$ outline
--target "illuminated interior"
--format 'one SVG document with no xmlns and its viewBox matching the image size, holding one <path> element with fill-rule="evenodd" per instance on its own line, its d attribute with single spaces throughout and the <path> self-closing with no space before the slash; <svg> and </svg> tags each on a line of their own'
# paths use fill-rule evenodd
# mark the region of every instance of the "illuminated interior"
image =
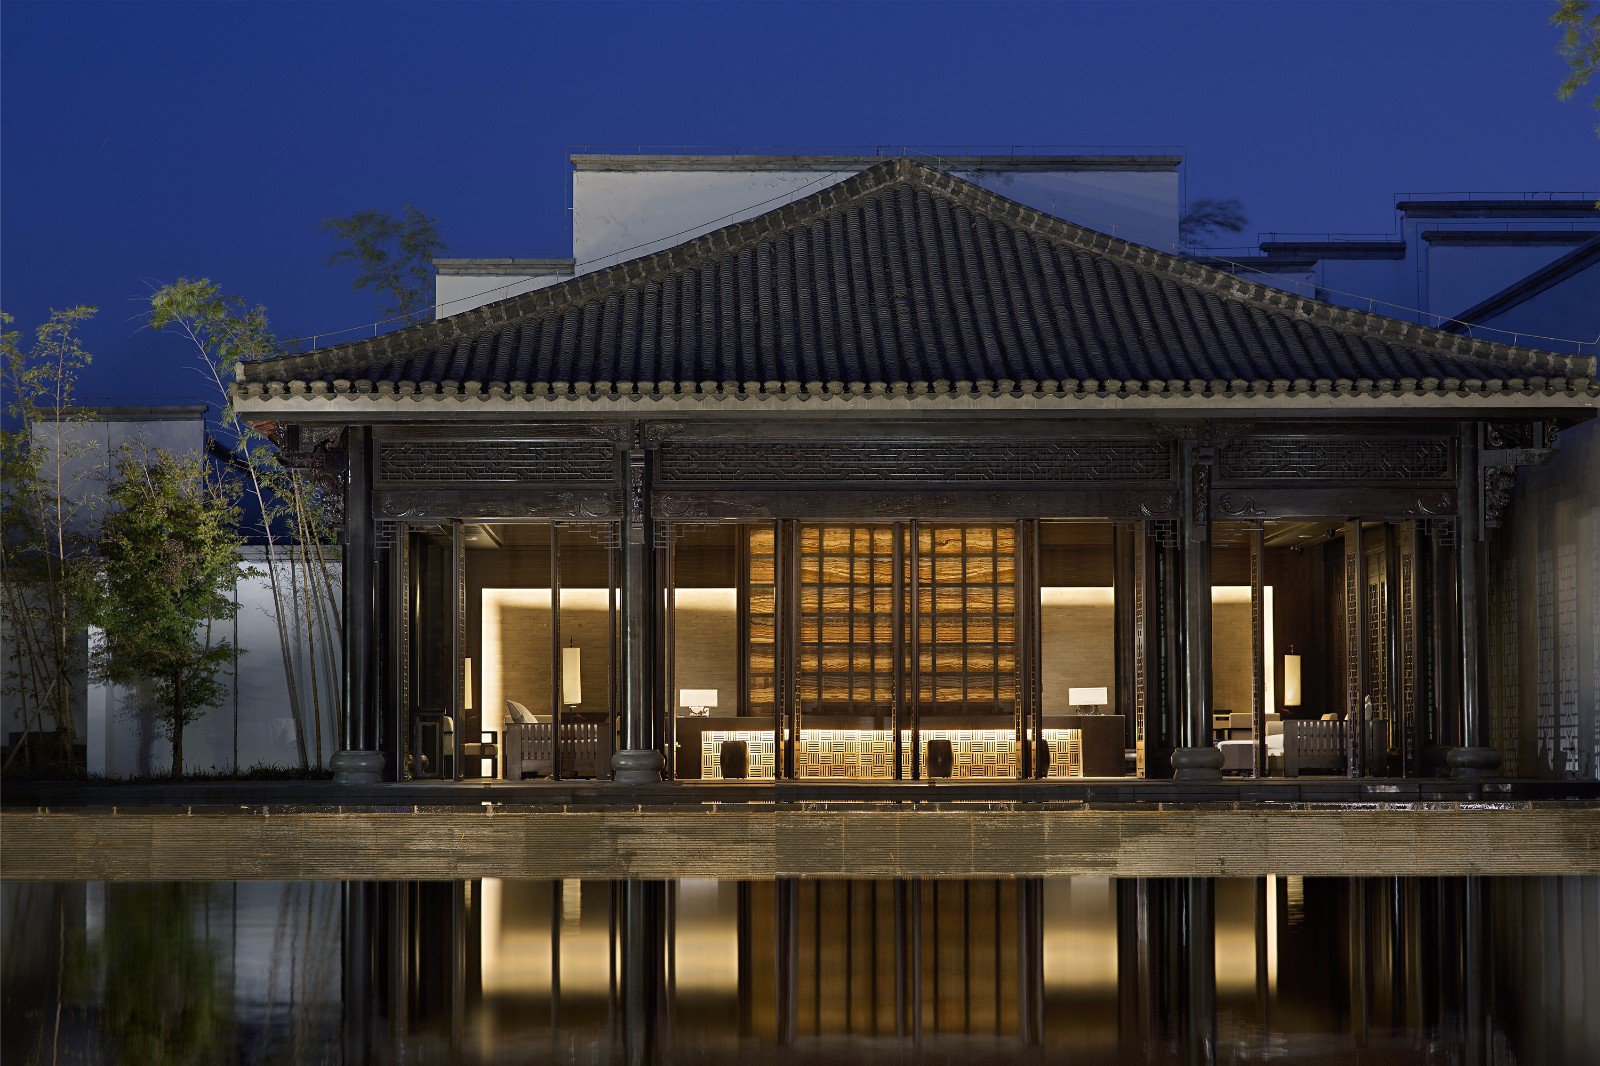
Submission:
<svg viewBox="0 0 1600 1066">
<path fill-rule="evenodd" d="M 1137 771 L 1147 709 L 1137 700 L 1136 645 L 1118 649 L 1119 626 L 1143 626 L 1130 531 L 1113 523 L 1074 520 L 1031 523 L 713 523 L 672 527 L 660 553 L 663 745 L 678 779 L 994 779 L 1126 776 Z M 595 777 L 606 773 L 616 724 L 618 584 L 614 529 L 605 523 L 461 522 L 416 529 L 407 534 L 410 571 L 407 746 L 413 776 L 451 778 Z M 1348 602 L 1356 587 L 1367 600 L 1369 672 L 1362 695 L 1380 721 L 1401 694 L 1387 679 L 1397 527 L 1368 523 L 1364 584 L 1345 572 L 1341 522 L 1282 522 L 1215 525 L 1212 552 L 1211 740 L 1225 751 L 1224 773 L 1280 773 L 1284 720 L 1341 718 L 1350 705 Z M 1372 745 L 1384 757 L 1400 758 L 1397 723 Z M 1265 753 L 1257 756 L 1254 714 L 1259 689 Z"/>
</svg>

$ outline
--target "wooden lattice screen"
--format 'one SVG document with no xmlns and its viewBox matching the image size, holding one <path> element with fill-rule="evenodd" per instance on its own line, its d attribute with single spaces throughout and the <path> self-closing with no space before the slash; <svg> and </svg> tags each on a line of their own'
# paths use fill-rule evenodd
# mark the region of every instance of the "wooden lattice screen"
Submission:
<svg viewBox="0 0 1600 1066">
<path fill-rule="evenodd" d="M 1007 524 L 917 524 L 914 545 L 910 524 L 802 524 L 798 526 L 799 577 L 795 697 L 801 706 L 864 714 L 887 714 L 893 703 L 896 677 L 894 618 L 901 618 L 900 668 L 906 704 L 1011 704 L 1017 696 L 1015 529 Z M 771 709 L 776 699 L 775 530 L 756 527 L 747 530 L 747 623 L 745 639 L 749 702 L 754 713 Z M 916 689 L 911 669 L 913 643 L 917 651 Z M 897 581 L 895 570 L 897 540 L 901 563 Z"/>
</svg>

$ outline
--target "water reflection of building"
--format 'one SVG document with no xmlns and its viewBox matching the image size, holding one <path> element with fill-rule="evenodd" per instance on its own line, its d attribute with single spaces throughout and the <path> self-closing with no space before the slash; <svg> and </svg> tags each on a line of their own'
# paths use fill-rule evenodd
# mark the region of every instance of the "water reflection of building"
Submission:
<svg viewBox="0 0 1600 1066">
<path fill-rule="evenodd" d="M 758 1052 L 848 1058 L 905 1051 L 1019 1061 L 1070 1053 L 1075 1061 L 1262 1059 L 1294 1050 L 1332 1059 L 1364 1048 L 1402 1062 L 1424 1062 L 1430 1046 L 1454 1062 L 1487 1062 L 1492 1049 L 1538 1050 L 1545 1062 L 1580 1061 L 1578 1052 L 1600 1048 L 1600 1022 L 1570 1007 L 1600 992 L 1600 947 L 1573 933 L 1600 902 L 1600 884 L 1574 880 L 1122 880 L 1079 878 L 1055 881 L 503 882 L 352 886 L 350 922 L 365 918 L 372 947 L 366 973 L 346 954 L 347 1003 L 373 1003 L 373 1023 L 363 1036 L 378 1054 L 397 1046 L 483 1058 L 556 1050 L 579 1058 L 645 1061 L 669 1051 L 709 1061 Z"/>
<path fill-rule="evenodd" d="M 261 884 L 4 884 L 2 899 L 4 1061 L 489 1061 L 551 1058 L 590 1061 L 893 1060 L 922 1056 L 988 1061 L 1344 1061 L 1361 1052 L 1399 1063 L 1592 1063 L 1600 1052 L 1600 942 L 1593 935 L 1600 879 L 1132 880 L 1080 878 L 1044 881 L 500 882 Z"/>
</svg>

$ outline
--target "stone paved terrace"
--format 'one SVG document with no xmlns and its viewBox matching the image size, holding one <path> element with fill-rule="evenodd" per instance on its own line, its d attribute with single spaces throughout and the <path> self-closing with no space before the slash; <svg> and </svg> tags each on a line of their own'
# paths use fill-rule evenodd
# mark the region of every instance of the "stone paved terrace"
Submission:
<svg viewBox="0 0 1600 1066">
<path fill-rule="evenodd" d="M 312 784 L 9 786 L 0 820 L 0 854 L 7 879 L 421 879 L 499 877 L 669 878 L 878 877 L 1147 876 L 1415 876 L 1600 874 L 1600 797 L 1592 786 L 1534 782 L 1355 781 L 1327 780 L 1186 786 L 1170 782 L 1076 783 L 1070 786 L 937 785 L 885 790 L 844 785 L 662 786 L 626 789 L 602 783 L 498 785 L 388 785 L 365 789 Z"/>
</svg>

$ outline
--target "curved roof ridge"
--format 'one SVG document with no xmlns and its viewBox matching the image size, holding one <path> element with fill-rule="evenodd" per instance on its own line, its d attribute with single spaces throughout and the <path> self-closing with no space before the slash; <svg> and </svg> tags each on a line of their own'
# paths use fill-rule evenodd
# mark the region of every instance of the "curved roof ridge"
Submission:
<svg viewBox="0 0 1600 1066">
<path fill-rule="evenodd" d="M 719 256 L 729 248 L 805 219 L 826 217 L 832 211 L 907 176 L 908 159 L 900 158 L 875 165 L 836 184 L 743 221 L 728 224 L 691 239 L 556 284 L 475 307 L 464 312 L 376 336 L 305 353 L 264 359 L 241 365 L 240 380 L 248 380 L 243 367 L 282 367 L 296 373 L 306 369 L 323 376 L 339 369 L 398 358 L 450 341 L 468 339 L 490 328 L 510 325 L 519 319 L 579 303 L 598 296 L 615 285 L 641 282 L 658 272 L 682 269 Z M 413 343 L 396 345 L 402 338 Z"/>
<path fill-rule="evenodd" d="M 1363 312 L 1245 279 L 1221 268 L 1206 265 L 1180 255 L 1117 237 L 1023 204 L 934 168 L 911 164 L 929 176 L 928 184 L 990 217 L 1062 239 L 1088 253 L 1113 258 L 1139 269 L 1154 269 L 1226 298 L 1312 320 L 1322 317 L 1331 328 L 1425 349 L 1432 353 L 1471 360 L 1506 369 L 1567 375 L 1576 370 L 1591 378 L 1596 372 L 1596 359 L 1488 341 L 1371 312 Z"/>
<path fill-rule="evenodd" d="M 682 242 L 554 285 L 489 303 L 462 313 L 337 346 L 241 364 L 239 381 L 333 380 L 466 342 L 469 347 L 490 331 L 514 328 L 532 318 L 557 315 L 632 286 L 667 281 L 682 272 L 719 262 L 729 254 L 833 215 L 892 186 L 908 183 L 950 201 L 996 225 L 1008 227 L 1104 261 L 1158 277 L 1216 299 L 1300 323 L 1302 329 L 1329 330 L 1350 342 L 1396 346 L 1434 357 L 1520 375 L 1594 379 L 1596 360 L 1478 339 L 1377 314 L 1350 309 L 1255 282 L 1184 257 L 1113 236 L 1033 208 L 937 169 L 902 157 L 881 163 L 810 195 Z M 1148 358 L 1164 358 L 1164 352 L 1150 351 Z"/>
</svg>

